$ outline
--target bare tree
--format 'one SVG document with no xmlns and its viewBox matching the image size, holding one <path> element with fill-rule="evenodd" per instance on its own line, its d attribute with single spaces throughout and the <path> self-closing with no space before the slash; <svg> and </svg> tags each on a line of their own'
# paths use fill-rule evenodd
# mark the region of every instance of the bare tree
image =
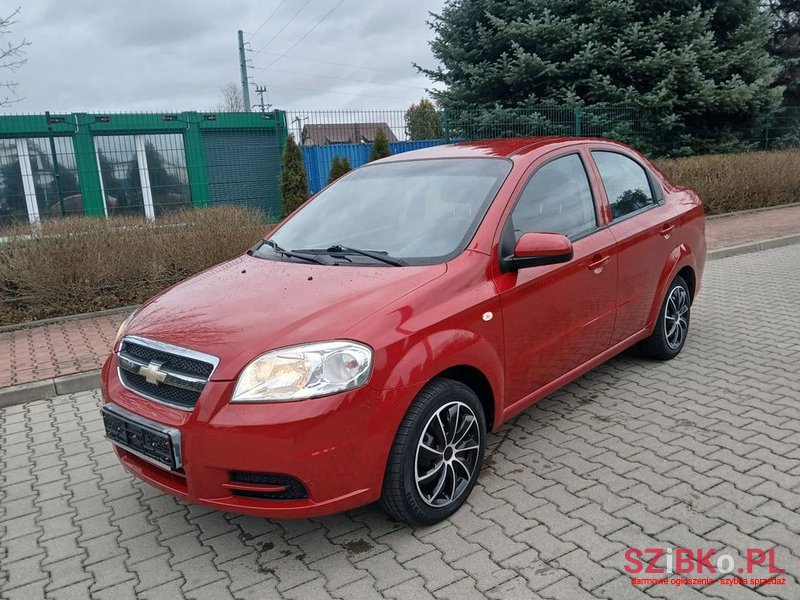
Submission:
<svg viewBox="0 0 800 600">
<path fill-rule="evenodd" d="M 19 42 L 6 42 L 0 43 L 0 70 L 14 72 L 26 63 L 25 48 L 31 44 L 26 39 Z M 21 100 L 16 93 L 17 82 L 9 79 L 0 78 L 0 107 Z M 6 16 L 0 16 L 0 38 L 10 35 L 10 27 L 16 23 L 16 18 L 22 8 L 19 7 Z"/>
<path fill-rule="evenodd" d="M 245 112 L 245 106 L 242 91 L 239 85 L 234 82 L 229 82 L 220 89 L 221 99 L 217 106 L 217 110 L 221 112 Z"/>
</svg>

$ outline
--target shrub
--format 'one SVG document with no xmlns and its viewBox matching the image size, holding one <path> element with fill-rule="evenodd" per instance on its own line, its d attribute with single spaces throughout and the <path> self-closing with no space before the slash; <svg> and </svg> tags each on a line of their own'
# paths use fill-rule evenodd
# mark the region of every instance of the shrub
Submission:
<svg viewBox="0 0 800 600">
<path fill-rule="evenodd" d="M 375 137 L 370 154 L 369 158 L 369 162 L 390 156 L 391 156 L 391 152 L 389 146 L 388 138 L 383 128 L 379 128 L 376 132 Z"/>
<path fill-rule="evenodd" d="M 283 213 L 284 217 L 292 212 L 309 198 L 309 192 L 306 172 L 304 167 L 302 151 L 295 141 L 294 136 L 290 134 L 286 140 L 282 156 L 279 178 L 279 186 Z"/>
<path fill-rule="evenodd" d="M 352 170 L 351 166 L 347 157 L 343 157 L 335 156 L 332 161 L 330 172 L 329 171 L 328 184 L 329 184 Z"/>
<path fill-rule="evenodd" d="M 707 214 L 717 214 L 741 210 L 769 207 L 800 201 L 800 149 L 792 150 L 697 156 L 656 161 L 657 165 L 673 183 L 695 189 L 703 200 Z"/>
<path fill-rule="evenodd" d="M 262 213 L 234 206 L 222 206 L 211 208 L 168 213 L 154 223 L 133 217 L 98 218 L 78 217 L 44 220 L 38 231 L 26 226 L 2 230 L 7 239 L 0 243 L 0 325 L 116 307 L 139 303 L 168 286 L 210 266 L 242 254 L 269 230 Z"/>
<path fill-rule="evenodd" d="M 436 110 L 434 103 L 424 97 L 418 104 L 412 104 L 405 113 L 406 132 L 410 140 L 427 140 L 440 139 L 445 137 L 442 114 Z"/>
</svg>

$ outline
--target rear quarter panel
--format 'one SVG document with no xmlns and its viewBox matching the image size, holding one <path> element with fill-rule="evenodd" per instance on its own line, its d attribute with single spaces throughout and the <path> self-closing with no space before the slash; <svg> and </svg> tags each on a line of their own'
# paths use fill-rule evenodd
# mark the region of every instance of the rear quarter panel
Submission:
<svg viewBox="0 0 800 600">
<path fill-rule="evenodd" d="M 705 235 L 705 215 L 703 206 L 698 194 L 693 190 L 673 185 L 658 169 L 652 168 L 662 183 L 666 202 L 677 223 L 673 236 L 675 245 L 666 262 L 663 266 L 656 295 L 653 302 L 648 320 L 648 328 L 653 329 L 668 286 L 679 272 L 686 267 L 691 268 L 694 274 L 694 281 L 690 283 L 693 301 L 699 292 L 707 256 L 707 249 Z"/>
</svg>

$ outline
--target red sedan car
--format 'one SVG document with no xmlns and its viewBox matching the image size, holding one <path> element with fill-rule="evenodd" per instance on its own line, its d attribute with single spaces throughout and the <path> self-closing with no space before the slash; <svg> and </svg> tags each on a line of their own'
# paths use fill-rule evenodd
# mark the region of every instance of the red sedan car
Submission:
<svg viewBox="0 0 800 600">
<path fill-rule="evenodd" d="M 671 184 L 651 163 L 627 146 L 598 139 L 504 139 L 449 145 L 394 156 L 355 170 L 316 195 L 244 255 L 189 278 L 145 303 L 124 323 L 102 373 L 106 433 L 126 469 L 173 496 L 223 510 L 272 517 L 308 517 L 340 511 L 379 500 L 390 514 L 413 523 L 431 524 L 453 514 L 468 497 L 481 468 L 487 432 L 550 393 L 623 350 L 636 346 L 641 354 L 658 359 L 674 358 L 686 342 L 692 301 L 696 297 L 705 261 L 704 210 L 695 192 Z"/>
</svg>

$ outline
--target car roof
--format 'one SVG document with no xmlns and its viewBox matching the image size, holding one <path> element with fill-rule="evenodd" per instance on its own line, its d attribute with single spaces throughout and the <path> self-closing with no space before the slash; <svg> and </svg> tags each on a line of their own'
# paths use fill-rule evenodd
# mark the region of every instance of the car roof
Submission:
<svg viewBox="0 0 800 600">
<path fill-rule="evenodd" d="M 519 137 L 517 138 L 504 138 L 459 142 L 451 144 L 439 145 L 401 153 L 384 159 L 380 162 L 389 161 L 431 159 L 440 158 L 496 158 L 500 157 L 505 158 L 526 155 L 533 153 L 539 154 L 562 147 L 588 143 L 622 146 L 609 140 L 600 138 L 574 137 Z"/>
</svg>

